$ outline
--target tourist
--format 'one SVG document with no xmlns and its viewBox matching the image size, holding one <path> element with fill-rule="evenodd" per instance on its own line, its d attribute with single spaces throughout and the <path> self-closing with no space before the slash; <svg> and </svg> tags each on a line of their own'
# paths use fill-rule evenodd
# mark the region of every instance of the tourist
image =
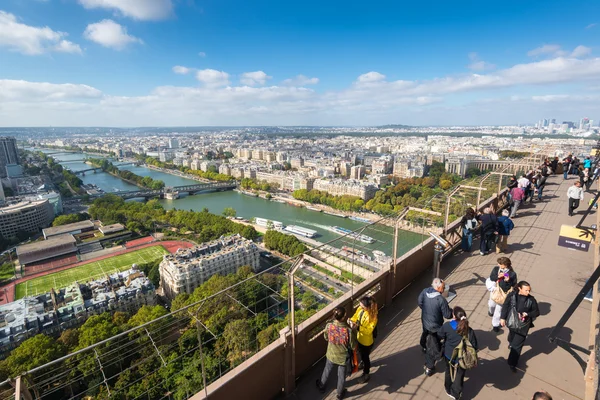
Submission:
<svg viewBox="0 0 600 400">
<path fill-rule="evenodd" d="M 553 400 L 551 395 L 545 391 L 542 390 L 535 393 L 534 394 L 532 400 Z"/>
<path fill-rule="evenodd" d="M 556 173 L 558 167 L 559 159 L 558 157 L 554 157 L 554 158 L 551 162 L 550 166 L 551 166 L 552 172 L 553 174 L 557 174 Z"/>
<path fill-rule="evenodd" d="M 466 252 L 470 252 L 472 248 L 473 234 L 477 227 L 478 223 L 475 212 L 472 208 L 468 208 L 465 214 L 462 218 L 461 222 L 462 234 L 462 239 L 461 246 L 462 250 Z"/>
<path fill-rule="evenodd" d="M 479 216 L 479 220 L 481 224 L 481 230 L 480 255 L 484 255 L 488 253 L 492 249 L 496 239 L 497 239 L 496 235 L 498 234 L 498 221 L 497 217 L 493 214 L 491 208 L 484 208 L 484 212 Z M 516 188 L 512 190 L 520 190 L 522 189 Z"/>
<path fill-rule="evenodd" d="M 357 332 L 358 349 L 363 367 L 363 374 L 359 379 L 359 383 L 365 383 L 369 381 L 370 377 L 370 366 L 371 368 L 370 355 L 374 341 L 374 332 L 376 328 L 378 320 L 378 309 L 375 300 L 369 296 L 364 296 L 359 302 L 359 306 L 354 315 L 349 321 L 351 328 Z"/>
<path fill-rule="evenodd" d="M 574 210 L 578 208 L 580 203 L 584 198 L 584 193 L 580 181 L 576 181 L 567 191 L 569 212 L 569 216 L 574 216 Z"/>
<path fill-rule="evenodd" d="M 518 186 L 518 181 L 517 183 L 516 175 L 515 177 L 514 175 L 510 177 L 508 183 L 507 182 L 507 187 L 509 190 L 509 191 L 513 188 Z"/>
<path fill-rule="evenodd" d="M 532 203 L 535 192 L 535 188 L 537 185 L 538 180 L 537 176 L 533 177 L 532 177 L 530 182 L 525 192 L 525 197 L 526 197 L 524 202 L 526 202 L 527 198 L 529 198 L 529 202 Z"/>
<path fill-rule="evenodd" d="M 316 385 L 320 392 L 324 392 L 329 375 L 334 366 L 337 366 L 337 399 L 342 399 L 347 390 L 344 387 L 347 370 L 347 357 L 350 349 L 354 349 L 356 344 L 351 329 L 345 321 L 346 317 L 346 311 L 343 307 L 339 306 L 334 309 L 333 316 L 333 320 L 326 325 L 324 336 L 328 343 L 326 355 L 326 363 L 321 378 L 316 380 Z"/>
<path fill-rule="evenodd" d="M 570 153 L 569 156 L 568 156 L 562 160 L 563 172 L 563 177 L 565 180 L 568 179 L 568 175 L 572 159 Z"/>
<path fill-rule="evenodd" d="M 498 219 L 498 239 L 496 243 L 496 253 L 504 252 L 507 248 L 508 244 L 507 245 L 508 237 L 512 229 L 514 228 L 514 224 L 509 216 L 510 212 L 506 209 L 502 211 L 502 215 Z"/>
<path fill-rule="evenodd" d="M 439 359 L 440 351 L 440 340 L 438 336 L 438 332 L 443 324 L 444 318 L 448 319 L 452 318 L 452 311 L 448 305 L 447 301 L 442 295 L 445 288 L 445 282 L 439 278 L 435 278 L 432 282 L 431 287 L 424 289 L 420 294 L 418 298 L 418 304 L 422 311 L 421 319 L 423 329 L 420 344 L 425 355 L 425 374 L 429 376 L 433 375 L 435 368 L 435 362 Z"/>
<path fill-rule="evenodd" d="M 463 338 L 466 338 L 471 344 L 476 351 L 478 347 L 477 339 L 473 330 L 469 325 L 466 313 L 463 308 L 458 306 L 453 308 L 453 319 L 443 324 L 439 332 L 439 338 L 444 341 L 444 349 L 443 354 L 446 360 L 445 387 L 446 394 L 453 399 L 459 399 L 462 394 L 465 374 L 466 370 L 459 366 L 457 362 L 452 358 L 455 348 L 460 345 Z"/>
<path fill-rule="evenodd" d="M 537 180 L 536 184 L 537 196 L 538 201 L 542 201 L 543 190 L 544 190 L 546 184 L 547 178 L 548 177 L 543 175 Z"/>
<path fill-rule="evenodd" d="M 523 189 L 519 188 L 520 187 L 516 187 L 512 189 L 510 193 L 512 201 L 511 208 L 510 218 L 514 218 L 517 214 L 517 212 L 519 208 L 525 197 L 525 193 L 524 193 Z"/>
<path fill-rule="evenodd" d="M 491 272 L 488 280 L 486 280 L 486 286 L 490 292 L 490 297 L 488 301 L 488 314 L 492 319 L 493 332 L 499 332 L 500 328 L 501 313 L 504 302 L 502 298 L 508 294 L 517 283 L 517 273 L 513 270 L 511 260 L 507 257 L 501 257 L 496 260 L 498 265 L 493 268 Z M 499 288 L 503 293 L 496 293 Z"/>
<path fill-rule="evenodd" d="M 527 281 L 522 281 L 517 284 L 517 289 L 508 295 L 502 307 L 501 318 L 500 322 L 502 327 L 509 327 L 509 332 L 508 339 L 510 351 L 508 358 L 508 365 L 512 372 L 516 372 L 516 368 L 525 341 L 530 328 L 533 327 L 533 322 L 540 314 L 536 299 L 530 295 L 531 287 Z"/>
<path fill-rule="evenodd" d="M 583 164 L 583 168 L 588 170 L 588 172 L 591 168 L 591 160 L 589 156 L 586 156 Z"/>
<path fill-rule="evenodd" d="M 527 176 L 528 175 L 523 174 L 518 180 L 518 187 L 526 191 L 529 186 L 530 182 L 530 181 Z"/>
</svg>

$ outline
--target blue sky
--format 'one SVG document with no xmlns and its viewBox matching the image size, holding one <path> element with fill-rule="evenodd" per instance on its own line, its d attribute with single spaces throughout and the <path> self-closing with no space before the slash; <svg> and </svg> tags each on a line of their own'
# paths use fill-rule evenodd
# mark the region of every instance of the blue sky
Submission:
<svg viewBox="0 0 600 400">
<path fill-rule="evenodd" d="M 0 7 L 0 126 L 18 126 L 277 125 L 367 125 L 392 123 L 426 125 L 512 124 L 534 122 L 543 117 L 574 121 L 585 115 L 598 121 L 600 93 L 600 2 L 596 1 L 380 1 L 368 2 L 342 1 L 141 0 L 2 0 Z"/>
</svg>

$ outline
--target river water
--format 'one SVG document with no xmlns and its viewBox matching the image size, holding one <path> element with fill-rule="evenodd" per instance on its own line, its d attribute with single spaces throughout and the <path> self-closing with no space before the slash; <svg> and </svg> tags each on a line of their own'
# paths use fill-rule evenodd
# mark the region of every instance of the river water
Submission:
<svg viewBox="0 0 600 400">
<path fill-rule="evenodd" d="M 257 217 L 281 222 L 285 225 L 297 225 L 317 231 L 319 236 L 314 239 L 323 242 L 342 237 L 330 230 L 333 225 L 352 230 L 360 229 L 368 224 L 298 207 L 245 195 L 234 191 L 224 191 L 182 197 L 176 200 L 159 200 L 166 209 L 178 209 L 199 211 L 206 207 L 211 213 L 220 214 L 227 207 L 235 208 L 238 216 L 248 219 Z M 374 250 L 380 250 L 391 256 L 393 244 L 393 228 L 378 224 L 372 227 L 365 228 L 363 234 L 375 239 L 375 243 L 368 244 L 348 238 L 335 242 L 333 246 L 340 247 L 345 245 L 352 246 L 369 254 Z M 103 172 L 89 172 L 80 178 L 87 184 L 95 184 L 106 192 L 134 190 L 138 188 L 111 175 Z M 164 181 L 166 186 L 180 186 L 199 183 L 196 181 L 138 166 L 125 166 L 121 168 L 142 176 L 146 176 Z M 51 155 L 64 166 L 74 171 L 91 168 L 82 161 L 70 161 L 84 158 L 89 155 L 83 154 L 62 153 Z M 423 236 L 412 232 L 400 231 L 398 249 L 399 256 L 423 241 Z M 51 153 L 57 150 L 42 150 Z"/>
</svg>

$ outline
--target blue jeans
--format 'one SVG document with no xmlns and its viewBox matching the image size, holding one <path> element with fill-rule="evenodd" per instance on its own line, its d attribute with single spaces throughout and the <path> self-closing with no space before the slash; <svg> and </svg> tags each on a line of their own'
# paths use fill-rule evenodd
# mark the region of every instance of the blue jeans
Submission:
<svg viewBox="0 0 600 400">
<path fill-rule="evenodd" d="M 564 169 L 563 173 L 563 177 L 565 180 L 568 179 L 568 169 Z"/>
<path fill-rule="evenodd" d="M 337 368 L 337 393 L 340 397 L 343 393 L 346 376 L 346 365 L 340 365 L 334 364 L 327 358 L 325 368 L 321 377 L 320 381 L 321 385 L 325 386 L 327 382 L 330 373 L 334 366 L 338 367 Z"/>
<path fill-rule="evenodd" d="M 472 247 L 473 238 L 473 234 L 472 231 L 463 230 L 462 233 L 462 240 L 461 244 L 462 250 L 467 251 L 471 251 Z"/>
<path fill-rule="evenodd" d="M 538 196 L 537 194 L 538 200 L 542 200 L 543 187 L 539 187 L 538 190 Z"/>
</svg>

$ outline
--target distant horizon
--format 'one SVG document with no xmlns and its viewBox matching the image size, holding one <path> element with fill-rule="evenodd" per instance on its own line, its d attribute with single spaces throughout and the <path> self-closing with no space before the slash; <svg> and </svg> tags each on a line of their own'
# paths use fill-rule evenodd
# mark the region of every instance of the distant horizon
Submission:
<svg viewBox="0 0 600 400">
<path fill-rule="evenodd" d="M 543 3 L 506 0 L 501 7 L 483 2 L 476 7 L 439 0 L 430 3 L 386 1 L 367 5 L 358 1 L 250 2 L 238 0 L 211 2 L 168 0 L 106 0 L 38 1 L 4 0 L 0 6 L 0 122 L 7 127 L 244 127 L 283 126 L 374 127 L 382 121 L 401 121 L 415 127 L 482 126 L 512 126 L 547 118 L 574 122 L 585 116 L 600 121 L 600 3 L 583 0 Z"/>
</svg>

